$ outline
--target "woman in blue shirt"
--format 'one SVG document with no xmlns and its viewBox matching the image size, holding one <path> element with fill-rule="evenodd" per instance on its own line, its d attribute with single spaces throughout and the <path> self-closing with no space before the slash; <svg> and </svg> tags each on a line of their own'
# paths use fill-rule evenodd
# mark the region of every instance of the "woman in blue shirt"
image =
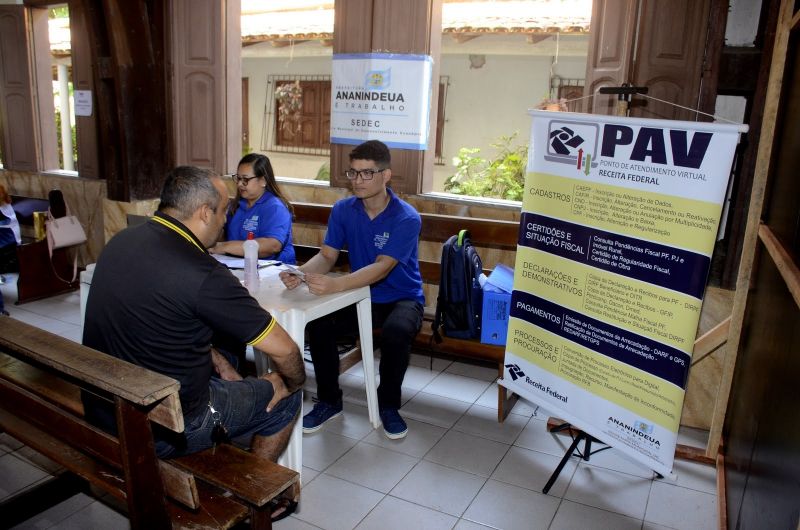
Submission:
<svg viewBox="0 0 800 530">
<path fill-rule="evenodd" d="M 259 259 L 272 259 L 292 264 L 296 263 L 295 253 L 292 243 L 292 206 L 278 188 L 270 161 L 264 154 L 251 153 L 241 159 L 233 179 L 237 186 L 237 198 L 228 214 L 226 229 L 227 241 L 219 242 L 209 250 L 213 253 L 222 253 L 238 256 L 244 256 L 243 242 L 247 239 L 248 232 L 253 232 L 259 247 Z"/>
</svg>

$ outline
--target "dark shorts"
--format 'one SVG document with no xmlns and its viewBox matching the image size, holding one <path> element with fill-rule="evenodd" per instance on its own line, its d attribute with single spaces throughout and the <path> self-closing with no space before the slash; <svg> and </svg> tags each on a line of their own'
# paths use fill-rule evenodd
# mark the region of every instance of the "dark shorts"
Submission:
<svg viewBox="0 0 800 530">
<path fill-rule="evenodd" d="M 249 377 L 241 381 L 225 381 L 215 377 L 210 380 L 209 386 L 211 406 L 220 414 L 220 421 L 226 428 L 231 439 L 254 435 L 267 436 L 274 435 L 289 425 L 298 412 L 302 402 L 302 394 L 299 390 L 279 402 L 268 414 L 265 409 L 273 396 L 273 385 L 266 380 Z M 213 446 L 211 435 L 215 425 L 210 408 L 207 406 L 193 418 L 185 418 L 184 436 L 176 437 L 163 431 L 157 434 L 156 451 L 159 457 L 168 458 L 198 452 Z"/>
</svg>

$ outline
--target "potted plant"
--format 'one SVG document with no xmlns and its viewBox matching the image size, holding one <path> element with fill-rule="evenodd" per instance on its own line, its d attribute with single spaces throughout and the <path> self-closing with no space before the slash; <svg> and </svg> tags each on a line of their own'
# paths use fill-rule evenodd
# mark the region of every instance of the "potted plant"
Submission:
<svg viewBox="0 0 800 530">
<path fill-rule="evenodd" d="M 302 89 L 298 80 L 292 83 L 285 83 L 278 86 L 275 92 L 275 97 L 278 104 L 278 119 L 280 127 L 292 136 L 296 133 L 300 133 L 301 127 L 302 95 Z"/>
</svg>

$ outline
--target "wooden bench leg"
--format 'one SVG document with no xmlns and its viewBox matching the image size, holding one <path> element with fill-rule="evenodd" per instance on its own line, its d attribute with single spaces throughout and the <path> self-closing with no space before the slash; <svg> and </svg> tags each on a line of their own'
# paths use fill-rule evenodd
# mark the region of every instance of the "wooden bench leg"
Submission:
<svg viewBox="0 0 800 530">
<path fill-rule="evenodd" d="M 498 422 L 502 424 L 520 397 L 512 392 L 511 392 L 502 385 L 498 384 Z M 499 379 L 502 379 L 504 374 L 503 370 L 504 366 L 503 362 L 498 363 L 498 375 Z"/>
<path fill-rule="evenodd" d="M 143 440 L 141 433 L 150 433 L 150 422 L 145 411 L 140 409 L 116 396 L 117 425 L 119 434 L 121 457 L 125 474 L 125 485 L 131 528 L 169 528 L 171 523 L 167 510 L 164 491 L 154 450 L 152 437 Z"/>
<path fill-rule="evenodd" d="M 261 508 L 253 507 L 252 506 L 250 511 L 251 529 L 256 530 L 272 530 L 271 512 L 268 504 Z"/>
</svg>

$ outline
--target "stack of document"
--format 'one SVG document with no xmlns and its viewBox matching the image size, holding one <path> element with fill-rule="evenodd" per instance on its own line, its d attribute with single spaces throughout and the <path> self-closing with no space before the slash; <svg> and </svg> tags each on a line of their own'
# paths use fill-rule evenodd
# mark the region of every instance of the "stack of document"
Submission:
<svg viewBox="0 0 800 530">
<path fill-rule="evenodd" d="M 244 257 L 236 257 L 219 254 L 212 254 L 219 262 L 231 269 L 244 269 Z M 274 265 L 281 265 L 281 261 L 260 259 L 258 261 L 258 268 L 262 268 Z"/>
</svg>

